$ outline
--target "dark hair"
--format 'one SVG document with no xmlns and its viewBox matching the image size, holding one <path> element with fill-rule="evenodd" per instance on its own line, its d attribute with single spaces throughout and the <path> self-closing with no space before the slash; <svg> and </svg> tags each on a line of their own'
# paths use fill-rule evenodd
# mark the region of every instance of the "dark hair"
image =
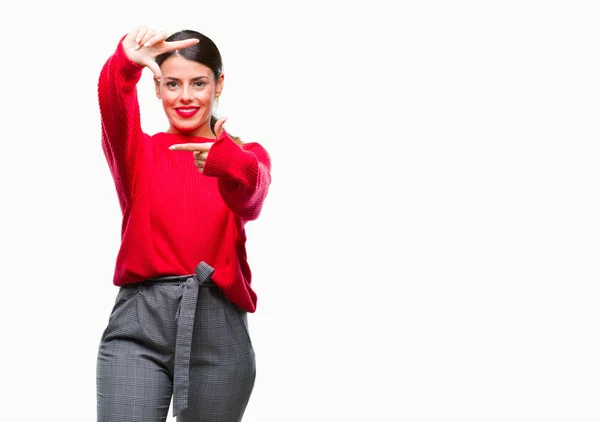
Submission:
<svg viewBox="0 0 600 422">
<path fill-rule="evenodd" d="M 186 48 L 179 50 L 167 52 L 160 55 L 155 58 L 156 62 L 160 67 L 165 60 L 173 55 L 179 55 L 189 60 L 197 62 L 206 66 L 211 69 L 216 81 L 221 76 L 223 69 L 221 55 L 215 43 L 208 37 L 194 30 L 182 30 L 172 34 L 165 39 L 165 41 L 178 41 L 192 38 L 196 38 L 200 40 L 198 43 Z M 217 121 L 216 116 L 211 116 L 210 121 L 210 127 L 214 134 L 214 127 Z"/>
</svg>

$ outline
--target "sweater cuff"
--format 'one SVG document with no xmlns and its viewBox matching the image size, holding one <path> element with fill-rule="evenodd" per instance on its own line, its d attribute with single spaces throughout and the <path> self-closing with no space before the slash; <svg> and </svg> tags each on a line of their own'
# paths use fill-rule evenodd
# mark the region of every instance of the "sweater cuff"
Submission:
<svg viewBox="0 0 600 422">
<path fill-rule="evenodd" d="M 208 155 L 203 172 L 206 176 L 232 178 L 250 187 L 254 186 L 258 173 L 258 164 L 256 156 L 253 153 L 243 150 L 241 146 L 234 142 L 224 130 L 212 146 Z"/>
</svg>

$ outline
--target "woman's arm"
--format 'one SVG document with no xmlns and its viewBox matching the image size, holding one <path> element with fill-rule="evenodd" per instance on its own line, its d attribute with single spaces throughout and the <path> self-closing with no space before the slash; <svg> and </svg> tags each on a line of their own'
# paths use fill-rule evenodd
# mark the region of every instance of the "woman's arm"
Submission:
<svg viewBox="0 0 600 422">
<path fill-rule="evenodd" d="M 271 182 L 271 161 L 268 153 L 259 143 L 248 143 L 241 146 L 234 142 L 226 132 L 222 132 L 210 149 L 203 171 L 204 175 L 218 177 L 218 185 L 222 198 L 231 210 L 245 220 L 255 220 L 259 216 Z"/>
<path fill-rule="evenodd" d="M 217 137 L 215 142 L 174 144 L 168 148 L 177 151 L 190 151 L 194 154 L 196 165 L 201 173 L 207 176 L 218 178 L 218 185 L 220 193 L 227 206 L 243 220 L 253 220 L 258 218 L 271 181 L 271 162 L 270 157 L 266 150 L 258 143 L 250 143 L 239 145 L 222 128 L 225 119 L 220 119 L 215 125 L 215 131 Z"/>
<path fill-rule="evenodd" d="M 200 40 L 194 39 L 165 43 L 166 33 L 162 32 L 158 33 L 144 26 L 140 26 L 123 37 L 114 53 L 103 66 L 98 83 L 98 92 L 102 126 L 102 146 L 116 185 L 122 210 L 127 206 L 127 199 L 131 197 L 135 183 L 136 170 L 143 152 L 145 135 L 141 130 L 139 106 L 136 86 L 141 77 L 143 68 L 148 67 L 159 80 L 161 76 L 160 68 L 154 60 L 156 56 L 166 52 L 184 48 L 195 44 Z"/>
<path fill-rule="evenodd" d="M 127 199 L 131 197 L 134 180 L 136 166 L 141 153 L 144 135 L 141 129 L 139 108 L 136 85 L 141 77 L 143 67 L 133 62 L 126 56 L 122 40 L 113 55 L 106 62 L 101 71 L 98 84 L 98 96 L 100 109 L 102 129 L 102 146 L 112 175 L 115 182 L 122 209 L 126 206 Z"/>
</svg>

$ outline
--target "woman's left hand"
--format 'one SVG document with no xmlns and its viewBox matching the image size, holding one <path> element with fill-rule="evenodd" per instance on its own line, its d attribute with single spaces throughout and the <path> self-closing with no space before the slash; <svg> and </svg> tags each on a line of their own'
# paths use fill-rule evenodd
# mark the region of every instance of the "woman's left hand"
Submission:
<svg viewBox="0 0 600 422">
<path fill-rule="evenodd" d="M 169 146 L 169 150 L 190 151 L 193 153 L 195 164 L 198 168 L 198 170 L 202 173 L 211 148 L 214 142 L 207 142 L 205 143 L 196 143 L 176 144 Z M 217 138 L 221 135 L 226 118 L 220 119 L 215 123 L 214 131 Z"/>
</svg>

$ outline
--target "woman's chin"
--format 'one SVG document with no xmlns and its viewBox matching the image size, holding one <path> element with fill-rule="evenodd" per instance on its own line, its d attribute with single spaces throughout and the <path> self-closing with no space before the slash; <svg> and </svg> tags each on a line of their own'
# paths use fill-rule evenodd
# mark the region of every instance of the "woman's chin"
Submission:
<svg viewBox="0 0 600 422">
<path fill-rule="evenodd" d="M 173 131 L 186 136 L 194 136 L 209 137 L 212 135 L 206 135 L 207 129 L 208 129 L 208 133 L 211 133 L 210 129 L 204 126 L 206 125 L 181 124 L 175 125 L 171 123 L 171 127 Z"/>
</svg>

